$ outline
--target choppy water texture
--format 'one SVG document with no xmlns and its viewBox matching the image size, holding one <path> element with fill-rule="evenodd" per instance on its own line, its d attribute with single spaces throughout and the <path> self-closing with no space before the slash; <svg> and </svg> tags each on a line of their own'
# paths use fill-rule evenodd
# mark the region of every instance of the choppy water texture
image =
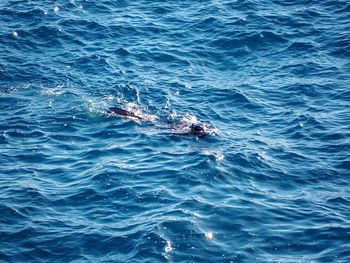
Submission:
<svg viewBox="0 0 350 263">
<path fill-rule="evenodd" d="M 350 262 L 350 127 L 350 4 L 346 0 L 302 1 L 247 0 L 233 1 L 126 1 L 122 0 L 84 1 L 10 1 L 0 0 L 0 262 Z M 161 125 L 196 119 L 217 129 L 217 135 L 200 138 L 173 134 Z M 105 115 L 106 109 L 112 106 L 124 107 L 154 117 L 150 123 Z"/>
</svg>

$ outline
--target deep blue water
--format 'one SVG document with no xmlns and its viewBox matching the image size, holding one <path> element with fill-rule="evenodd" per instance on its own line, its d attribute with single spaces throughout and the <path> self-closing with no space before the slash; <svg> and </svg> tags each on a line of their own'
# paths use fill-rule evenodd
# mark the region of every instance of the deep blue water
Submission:
<svg viewBox="0 0 350 263">
<path fill-rule="evenodd" d="M 346 1 L 277 0 L 147 1 L 102 0 L 38 1 L 0 0 L 0 262 L 350 262 L 350 3 Z M 217 134 L 201 138 L 177 135 L 167 128 L 170 123 L 179 124 L 196 119 L 216 129 Z M 151 123 L 105 115 L 110 106 L 123 107 L 154 118 Z"/>
</svg>

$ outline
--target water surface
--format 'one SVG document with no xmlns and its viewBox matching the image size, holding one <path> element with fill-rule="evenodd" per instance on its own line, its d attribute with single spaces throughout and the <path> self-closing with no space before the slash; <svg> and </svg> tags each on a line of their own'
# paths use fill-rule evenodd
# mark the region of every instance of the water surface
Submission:
<svg viewBox="0 0 350 263">
<path fill-rule="evenodd" d="M 263 0 L 221 1 L 79 1 L 0 1 L 0 261 L 13 262 L 350 262 L 350 140 L 350 77 L 350 7 L 348 1 L 267 1 Z M 199 138 L 192 136 L 180 136 L 161 128 L 172 123 L 181 123 L 185 119 L 196 119 L 217 129 L 218 135 Z M 118 105 L 158 119 L 151 122 L 140 122 L 106 115 L 106 108 Z"/>
</svg>

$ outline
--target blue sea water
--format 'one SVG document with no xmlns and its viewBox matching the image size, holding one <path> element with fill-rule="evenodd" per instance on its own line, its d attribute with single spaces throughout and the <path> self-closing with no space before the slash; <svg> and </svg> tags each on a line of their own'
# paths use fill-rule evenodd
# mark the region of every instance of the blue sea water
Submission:
<svg viewBox="0 0 350 263">
<path fill-rule="evenodd" d="M 350 262 L 350 2 L 343 0 L 285 0 L 203 0 L 192 1 L 100 0 L 38 1 L 0 0 L 0 262 L 322 262 Z M 196 119 L 215 129 L 217 134 L 201 138 L 174 134 L 168 127 L 172 123 L 177 124 Z M 151 121 L 139 121 L 107 115 L 106 110 L 112 106 L 124 107 L 145 116 L 153 116 Z"/>
</svg>

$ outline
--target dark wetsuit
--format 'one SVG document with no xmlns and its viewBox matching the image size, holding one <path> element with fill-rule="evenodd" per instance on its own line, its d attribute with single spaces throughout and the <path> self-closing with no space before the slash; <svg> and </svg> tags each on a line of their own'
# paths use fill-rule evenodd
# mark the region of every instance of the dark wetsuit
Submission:
<svg viewBox="0 0 350 263">
<path fill-rule="evenodd" d="M 134 114 L 133 112 L 120 108 L 116 107 L 112 107 L 107 110 L 107 112 L 108 114 L 117 115 L 128 117 L 131 117 L 136 118 L 140 120 L 143 120 L 143 118 Z"/>
</svg>

